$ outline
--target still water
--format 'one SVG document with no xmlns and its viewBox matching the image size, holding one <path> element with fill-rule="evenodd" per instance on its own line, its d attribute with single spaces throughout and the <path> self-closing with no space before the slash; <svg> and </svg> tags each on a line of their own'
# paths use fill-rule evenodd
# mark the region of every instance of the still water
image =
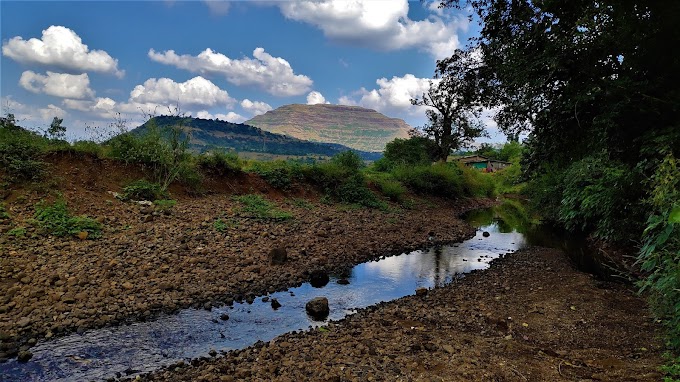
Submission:
<svg viewBox="0 0 680 382">
<path fill-rule="evenodd" d="M 268 341 L 284 333 L 322 325 L 329 320 L 338 320 L 360 308 L 414 294 L 416 288 L 442 286 L 473 270 L 486 269 L 491 260 L 520 249 L 528 244 L 527 220 L 497 208 L 477 211 L 467 216 L 468 222 L 478 227 L 475 237 L 460 243 L 422 250 L 360 264 L 352 269 L 348 285 L 338 284 L 333 276 L 325 287 L 316 288 L 307 283 L 299 287 L 266 296 L 278 300 L 282 306 L 275 310 L 259 296 L 253 304 L 241 303 L 210 310 L 186 309 L 174 315 L 163 316 L 151 321 L 110 328 L 98 329 L 39 343 L 31 349 L 33 356 L 28 363 L 18 363 L 15 359 L 0 365 L 0 381 L 77 381 L 100 380 L 112 377 L 131 375 L 152 371 L 179 361 L 206 356 L 211 350 L 226 351 L 247 347 L 260 340 Z M 331 313 L 326 321 L 315 321 L 305 313 L 305 303 L 317 296 L 328 297 Z M 220 319 L 223 314 L 229 315 L 227 320 Z"/>
</svg>

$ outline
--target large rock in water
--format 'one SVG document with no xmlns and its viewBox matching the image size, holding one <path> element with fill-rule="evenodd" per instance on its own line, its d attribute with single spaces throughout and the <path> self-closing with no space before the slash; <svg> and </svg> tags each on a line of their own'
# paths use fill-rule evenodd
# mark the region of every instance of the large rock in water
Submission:
<svg viewBox="0 0 680 382">
<path fill-rule="evenodd" d="M 323 270 L 315 270 L 310 273 L 310 283 L 313 287 L 318 288 L 319 288 L 323 287 L 329 283 L 330 279 L 328 273 L 327 273 Z"/>
<path fill-rule="evenodd" d="M 315 320 L 322 320 L 326 318 L 329 314 L 329 305 L 327 297 L 317 297 L 307 302 L 306 306 L 306 310 L 309 315 Z"/>
</svg>

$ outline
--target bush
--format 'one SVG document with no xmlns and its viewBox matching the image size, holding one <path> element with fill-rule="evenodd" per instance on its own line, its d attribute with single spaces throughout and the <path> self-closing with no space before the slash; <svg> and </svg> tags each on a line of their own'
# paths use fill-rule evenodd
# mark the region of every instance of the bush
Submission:
<svg viewBox="0 0 680 382">
<path fill-rule="evenodd" d="M 436 153 L 436 143 L 428 138 L 420 137 L 412 137 L 409 139 L 396 139 L 388 143 L 385 148 L 384 155 L 384 163 L 379 164 L 382 167 L 394 168 L 395 166 L 406 165 L 416 166 L 421 165 L 428 165 L 437 160 Z"/>
<path fill-rule="evenodd" d="M 257 219 L 278 220 L 287 220 L 293 218 L 292 213 L 278 209 L 275 205 L 261 196 L 256 194 L 246 194 L 248 195 L 236 196 L 235 195 L 234 200 L 242 204 L 242 208 L 238 211 L 249 217 Z"/>
<path fill-rule="evenodd" d="M 82 141 L 77 141 L 72 144 L 71 149 L 76 152 L 86 153 L 94 155 L 98 157 L 104 156 L 104 147 L 96 142 L 90 141 L 80 140 Z"/>
<path fill-rule="evenodd" d="M 170 200 L 163 199 L 159 199 L 161 200 L 154 200 L 153 203 L 156 209 L 162 212 L 169 211 L 177 204 L 177 200 L 168 199 Z"/>
<path fill-rule="evenodd" d="M 6 210 L 4 204 L 0 203 L 0 221 L 10 219 L 10 216 Z"/>
<path fill-rule="evenodd" d="M 36 205 L 34 217 L 39 227 L 44 231 L 55 236 L 60 236 L 75 235 L 81 232 L 87 232 L 89 237 L 93 238 L 100 237 L 102 228 L 100 223 L 92 219 L 85 216 L 71 216 L 64 200 L 59 199 L 52 204 L 42 202 Z"/>
<path fill-rule="evenodd" d="M 242 163 L 238 156 L 238 154 L 234 152 L 230 152 L 215 150 L 213 150 L 198 157 L 198 166 L 203 170 L 205 170 L 213 174 L 222 175 L 233 174 L 241 172 L 242 167 Z"/>
<path fill-rule="evenodd" d="M 168 196 L 166 191 L 159 184 L 150 182 L 142 179 L 132 182 L 123 188 L 122 199 L 125 200 L 145 200 L 150 201 L 163 199 Z"/>
<path fill-rule="evenodd" d="M 433 165 L 411 166 L 396 166 L 392 172 L 393 177 L 417 193 L 445 197 L 454 199 L 465 195 L 465 191 L 463 184 L 463 178 L 461 169 L 448 164 L 438 163 Z"/>
<path fill-rule="evenodd" d="M 302 166 L 299 164 L 294 162 L 278 160 L 279 161 L 265 162 L 256 162 L 252 164 L 251 171 L 257 174 L 273 187 L 278 189 L 285 190 L 289 189 L 295 181 L 302 179 Z"/>
<path fill-rule="evenodd" d="M 494 197 L 496 194 L 496 183 L 492 174 L 482 172 L 476 169 L 470 168 L 458 163 L 458 166 L 463 176 L 463 182 L 464 194 L 469 196 L 486 197 Z"/>
<path fill-rule="evenodd" d="M 388 176 L 374 176 L 372 180 L 378 188 L 382 194 L 391 200 L 398 202 L 402 202 L 406 189 L 400 182 L 393 179 L 388 174 L 384 174 Z"/>
<path fill-rule="evenodd" d="M 6 172 L 9 181 L 14 182 L 37 180 L 43 177 L 46 165 L 40 158 L 49 143 L 45 138 L 41 137 L 36 134 L 15 126 L 4 126 L 0 128 L 0 164 Z"/>
</svg>

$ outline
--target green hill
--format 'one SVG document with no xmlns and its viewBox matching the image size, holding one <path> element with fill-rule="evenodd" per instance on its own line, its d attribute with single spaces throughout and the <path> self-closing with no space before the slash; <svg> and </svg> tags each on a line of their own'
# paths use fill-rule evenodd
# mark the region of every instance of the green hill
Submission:
<svg viewBox="0 0 680 382">
<path fill-rule="evenodd" d="M 245 123 L 269 132 L 286 135 L 300 139 L 316 142 L 326 142 L 344 145 L 359 150 L 377 152 L 382 152 L 386 144 L 396 138 L 408 138 L 408 131 L 412 128 L 402 120 L 388 117 L 374 110 L 353 106 L 329 105 L 325 104 L 309 105 L 294 104 L 282 106 L 276 109 L 255 117 Z"/>
<path fill-rule="evenodd" d="M 331 156 L 344 151 L 350 150 L 350 148 L 339 144 L 312 142 L 278 134 L 271 133 L 246 124 L 237 124 L 223 121 L 169 116 L 158 116 L 133 130 L 132 133 L 137 134 L 143 133 L 150 123 L 154 123 L 162 130 L 176 126 L 182 126 L 182 130 L 189 136 L 190 145 L 193 150 L 201 152 L 216 148 L 233 150 L 240 153 L 264 153 L 278 155 L 309 156 Z M 380 157 L 382 153 L 366 152 L 355 150 L 364 160 L 374 160 Z"/>
</svg>

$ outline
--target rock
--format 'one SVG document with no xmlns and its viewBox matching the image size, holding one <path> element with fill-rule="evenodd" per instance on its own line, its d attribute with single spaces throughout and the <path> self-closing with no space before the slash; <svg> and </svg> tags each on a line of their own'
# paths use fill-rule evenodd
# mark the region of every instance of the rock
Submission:
<svg viewBox="0 0 680 382">
<path fill-rule="evenodd" d="M 213 357 L 217 356 L 217 354 L 216 350 L 212 349 L 211 349 L 208 354 L 212 357 Z"/>
<path fill-rule="evenodd" d="M 341 278 L 336 281 L 338 285 L 339 284 L 342 285 L 346 285 L 350 284 L 349 280 L 346 278 Z"/>
<path fill-rule="evenodd" d="M 424 296 L 428 293 L 428 289 L 423 287 L 420 287 L 415 290 L 416 296 Z"/>
<path fill-rule="evenodd" d="M 131 290 L 133 288 L 133 284 L 129 282 L 125 281 L 122 285 L 123 288 L 127 290 Z"/>
<path fill-rule="evenodd" d="M 265 297 L 262 297 L 262 302 L 266 302 L 265 303 L 269 301 L 270 299 L 271 298 L 267 296 L 263 296 Z"/>
<path fill-rule="evenodd" d="M 17 358 L 18 362 L 20 362 L 24 363 L 31 359 L 33 355 L 30 351 L 20 351 L 18 354 Z"/>
<path fill-rule="evenodd" d="M 330 312 L 328 303 L 328 299 L 325 297 L 317 297 L 307 302 L 306 307 L 306 311 L 313 319 L 318 320 L 322 320 L 326 318 Z"/>
<path fill-rule="evenodd" d="M 220 320 L 225 321 L 229 319 L 229 315 L 225 313 L 224 313 L 220 315 Z"/>
<path fill-rule="evenodd" d="M 152 222 L 154 220 L 154 216 L 152 215 L 144 215 L 141 219 L 142 222 L 145 223 Z"/>
<path fill-rule="evenodd" d="M 328 274 L 323 270 L 316 270 L 311 272 L 310 277 L 310 283 L 313 287 L 318 288 L 320 288 L 328 284 L 328 283 L 330 279 Z"/>
<path fill-rule="evenodd" d="M 280 265 L 284 264 L 287 260 L 287 251 L 285 248 L 277 247 L 278 248 L 273 248 L 269 253 L 268 257 L 271 265 Z"/>
<path fill-rule="evenodd" d="M 484 231 L 482 235 L 484 237 L 489 237 L 490 235 L 491 234 L 487 231 Z"/>
<path fill-rule="evenodd" d="M 86 231 L 80 231 L 82 232 L 78 232 L 77 237 L 81 240 L 86 240 L 88 236 L 88 232 Z"/>
<path fill-rule="evenodd" d="M 271 307 L 275 310 L 282 306 L 278 301 L 276 298 L 272 298 L 271 301 Z"/>
</svg>

